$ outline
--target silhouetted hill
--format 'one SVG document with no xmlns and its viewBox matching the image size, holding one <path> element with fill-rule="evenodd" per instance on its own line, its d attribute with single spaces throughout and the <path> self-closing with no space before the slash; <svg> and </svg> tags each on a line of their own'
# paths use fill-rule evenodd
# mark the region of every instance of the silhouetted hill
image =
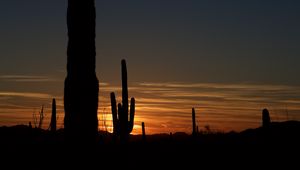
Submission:
<svg viewBox="0 0 300 170">
<path fill-rule="evenodd" d="M 99 141 L 95 144 L 68 143 L 64 139 L 64 133 L 63 129 L 59 129 L 55 134 L 48 131 L 21 125 L 10 127 L 0 127 L 0 148 L 2 155 L 6 155 L 2 162 L 17 161 L 25 161 L 28 166 L 33 162 L 41 163 L 53 159 L 52 165 L 60 164 L 75 166 L 80 163 L 88 163 L 92 165 L 105 164 L 102 166 L 107 166 L 112 168 L 121 166 L 130 167 L 133 163 L 147 165 L 151 167 L 165 166 L 166 167 L 176 167 L 179 165 L 184 165 L 189 166 L 196 165 L 196 167 L 207 166 L 217 166 L 217 164 L 210 164 L 211 161 L 216 162 L 225 162 L 225 165 L 238 166 L 237 162 L 247 164 L 256 165 L 261 164 L 268 165 L 272 165 L 272 162 L 283 163 L 290 162 L 286 165 L 293 165 L 299 157 L 300 139 L 300 121 L 288 121 L 286 122 L 277 122 L 271 123 L 269 127 L 265 128 L 248 129 L 239 133 L 234 132 L 224 133 L 200 133 L 195 136 L 180 132 L 172 134 L 161 134 L 147 135 L 147 141 L 143 143 L 141 135 L 131 135 L 128 145 L 121 145 L 118 141 L 114 141 L 112 133 L 103 132 L 99 132 Z"/>
</svg>

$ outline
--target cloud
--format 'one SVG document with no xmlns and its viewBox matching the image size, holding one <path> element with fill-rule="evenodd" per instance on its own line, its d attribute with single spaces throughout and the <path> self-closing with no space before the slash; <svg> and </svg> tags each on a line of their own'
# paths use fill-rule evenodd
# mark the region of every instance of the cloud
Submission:
<svg viewBox="0 0 300 170">
<path fill-rule="evenodd" d="M 47 77 L 48 76 L 43 76 L 27 75 L 0 75 L 0 79 L 1 81 L 16 82 L 47 82 L 56 81 L 55 79 Z"/>
<path fill-rule="evenodd" d="M 1 96 L 8 97 L 21 97 L 34 98 L 47 99 L 51 99 L 53 96 L 49 94 L 42 93 L 38 93 L 24 92 L 0 92 L 0 98 Z"/>
<path fill-rule="evenodd" d="M 100 86 L 109 86 L 109 83 L 104 82 L 100 82 L 99 85 Z"/>
<path fill-rule="evenodd" d="M 199 88 L 206 89 L 204 88 L 213 89 L 233 89 L 237 90 L 237 89 L 256 90 L 280 90 L 295 89 L 295 88 L 299 90 L 299 87 L 297 86 L 278 85 L 258 84 L 254 84 L 238 83 L 234 84 L 218 83 L 179 83 L 174 82 L 156 83 L 144 82 L 142 83 L 137 83 L 141 86 L 148 87 L 154 87 L 181 88 Z"/>
</svg>

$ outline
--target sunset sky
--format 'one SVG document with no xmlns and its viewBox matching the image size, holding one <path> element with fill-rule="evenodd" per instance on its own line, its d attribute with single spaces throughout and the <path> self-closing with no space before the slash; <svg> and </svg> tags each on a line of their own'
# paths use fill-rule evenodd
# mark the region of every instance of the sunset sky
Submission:
<svg viewBox="0 0 300 170">
<path fill-rule="evenodd" d="M 197 121 L 201 131 L 208 125 L 212 130 L 223 131 L 240 130 L 261 126 L 261 110 L 268 107 L 273 121 L 300 120 L 300 10 L 300 1 L 296 0 L 157 0 L 96 0 L 97 20 L 97 31 L 96 44 L 97 48 L 96 69 L 100 85 L 99 106 L 98 115 L 100 127 L 104 131 L 104 121 L 107 126 L 107 130 L 111 131 L 111 118 L 109 93 L 115 91 L 119 101 L 121 101 L 121 59 L 125 58 L 127 62 L 129 90 L 129 96 L 136 97 L 136 118 L 134 130 L 135 134 L 141 133 L 140 125 L 144 120 L 147 133 L 165 133 L 181 131 L 191 133 L 191 108 L 196 107 Z M 63 127 L 63 90 L 66 73 L 66 63 L 67 31 L 66 18 L 67 0 L 10 0 L 0 2 L 0 125 L 28 124 L 33 118 L 33 113 L 37 114 L 44 104 L 46 116 L 44 127 L 48 129 L 52 98 L 57 98 L 59 128 Z"/>
</svg>

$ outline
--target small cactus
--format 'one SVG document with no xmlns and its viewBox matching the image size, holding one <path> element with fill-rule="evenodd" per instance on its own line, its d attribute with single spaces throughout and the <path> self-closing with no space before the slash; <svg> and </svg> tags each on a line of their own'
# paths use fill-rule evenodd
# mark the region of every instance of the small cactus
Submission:
<svg viewBox="0 0 300 170">
<path fill-rule="evenodd" d="M 129 122 L 128 119 L 128 93 L 127 76 L 127 72 L 126 61 L 122 60 L 121 64 L 122 70 L 122 105 L 120 102 L 117 107 L 115 94 L 113 92 L 110 94 L 111 100 L 111 106 L 113 122 L 113 131 L 114 135 L 119 136 L 122 143 L 126 143 L 127 142 L 129 138 L 129 134 L 132 132 L 134 124 L 135 106 L 135 99 L 131 97 L 131 101 L 129 115 Z"/>
<path fill-rule="evenodd" d="M 145 126 L 145 124 L 146 123 L 142 122 L 142 139 L 145 143 L 146 139 Z"/>
<path fill-rule="evenodd" d="M 55 132 L 56 130 L 56 102 L 55 98 L 53 98 L 52 105 L 52 110 L 51 121 L 50 126 L 51 132 Z"/>
<path fill-rule="evenodd" d="M 263 109 L 262 114 L 262 126 L 264 127 L 268 127 L 270 124 L 270 118 L 269 111 L 267 109 Z"/>
<path fill-rule="evenodd" d="M 192 135 L 195 136 L 197 132 L 196 131 L 196 121 L 195 110 L 196 109 L 192 108 Z"/>
<path fill-rule="evenodd" d="M 30 120 L 29 123 L 29 128 L 32 129 L 32 125 Z"/>
</svg>

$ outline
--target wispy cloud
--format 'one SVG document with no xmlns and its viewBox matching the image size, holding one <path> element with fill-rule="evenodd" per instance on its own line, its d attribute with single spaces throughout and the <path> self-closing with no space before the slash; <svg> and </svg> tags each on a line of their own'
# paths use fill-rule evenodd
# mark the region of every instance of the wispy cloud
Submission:
<svg viewBox="0 0 300 170">
<path fill-rule="evenodd" d="M 104 82 L 100 82 L 99 85 L 100 86 L 105 86 L 103 87 L 108 86 L 109 86 L 109 83 Z"/>
<path fill-rule="evenodd" d="M 142 82 L 144 83 L 138 83 L 140 86 L 145 87 L 166 88 L 170 89 L 174 88 L 178 89 L 182 88 L 183 89 L 189 89 L 198 88 L 203 89 L 228 90 L 243 90 L 252 91 L 256 90 L 263 91 L 271 91 L 286 90 L 284 91 L 296 90 L 299 92 L 300 89 L 299 86 L 278 85 L 264 84 L 257 84 L 239 83 L 235 84 L 223 83 L 178 83 L 174 82 L 156 83 L 149 83 Z"/>
<path fill-rule="evenodd" d="M 21 97 L 34 98 L 47 99 L 51 99 L 53 96 L 49 94 L 42 93 L 38 93 L 24 92 L 0 92 L 0 96 L 9 97 Z"/>
<path fill-rule="evenodd" d="M 0 79 L 1 81 L 16 82 L 45 82 L 56 81 L 56 79 L 45 76 L 28 75 L 0 75 Z"/>
</svg>

